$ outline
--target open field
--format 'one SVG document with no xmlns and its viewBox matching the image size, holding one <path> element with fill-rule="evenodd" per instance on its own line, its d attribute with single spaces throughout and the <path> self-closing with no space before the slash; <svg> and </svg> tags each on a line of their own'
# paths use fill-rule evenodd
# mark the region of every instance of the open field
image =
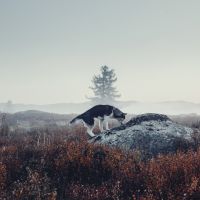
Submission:
<svg viewBox="0 0 200 200">
<path fill-rule="evenodd" d="M 107 199 L 138 199 L 142 200 L 147 199 L 200 199 L 200 150 L 197 145 L 186 152 L 179 152 L 173 155 L 160 155 L 156 158 L 150 160 L 142 161 L 140 152 L 125 152 L 119 149 L 90 144 L 87 141 L 87 137 L 85 130 L 82 126 L 75 126 L 74 128 L 58 127 L 50 127 L 34 129 L 29 131 L 16 130 L 9 136 L 2 136 L 0 142 L 0 199 L 63 199 L 68 199 L 72 200 L 79 199 L 92 200 Z M 98 128 L 94 131 L 98 132 Z"/>
</svg>

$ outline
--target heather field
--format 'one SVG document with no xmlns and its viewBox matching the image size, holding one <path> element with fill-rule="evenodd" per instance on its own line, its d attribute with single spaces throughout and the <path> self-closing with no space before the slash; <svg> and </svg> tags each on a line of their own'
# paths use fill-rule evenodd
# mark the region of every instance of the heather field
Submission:
<svg viewBox="0 0 200 200">
<path fill-rule="evenodd" d="M 63 127 L 34 129 L 30 131 L 17 130 L 8 136 L 2 136 L 0 142 L 0 199 L 17 200 L 34 199 L 55 200 L 53 199 L 66 200 L 112 200 L 126 200 L 130 199 L 147 200 L 161 199 L 178 200 L 200 199 L 200 150 L 198 147 L 198 137 L 197 140 L 197 145 L 186 152 L 177 152 L 176 154 L 160 155 L 149 160 L 141 160 L 141 152 L 125 152 L 119 149 L 106 146 L 94 145 L 87 142 L 87 136 L 83 127 L 79 126 L 72 128 L 61 128 Z"/>
</svg>

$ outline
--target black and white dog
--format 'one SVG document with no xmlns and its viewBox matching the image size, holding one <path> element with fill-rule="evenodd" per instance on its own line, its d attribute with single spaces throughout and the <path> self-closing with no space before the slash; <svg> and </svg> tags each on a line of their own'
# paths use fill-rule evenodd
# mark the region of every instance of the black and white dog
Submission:
<svg viewBox="0 0 200 200">
<path fill-rule="evenodd" d="M 82 121 L 84 125 L 87 129 L 87 133 L 92 137 L 95 136 L 93 132 L 92 133 L 94 126 L 94 121 L 95 119 L 99 119 L 99 126 L 101 133 L 104 129 L 104 124 L 105 122 L 106 130 L 109 130 L 108 121 L 109 118 L 113 119 L 117 119 L 122 125 L 122 122 L 125 118 L 126 113 L 124 113 L 117 108 L 113 106 L 107 105 L 97 105 L 93 107 L 80 115 L 79 115 L 70 122 L 70 124 L 74 123 L 78 121 Z"/>
</svg>

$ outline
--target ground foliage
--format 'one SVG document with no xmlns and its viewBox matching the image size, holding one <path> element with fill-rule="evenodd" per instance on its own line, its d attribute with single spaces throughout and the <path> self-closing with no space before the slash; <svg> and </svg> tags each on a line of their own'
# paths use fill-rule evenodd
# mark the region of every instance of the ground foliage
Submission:
<svg viewBox="0 0 200 200">
<path fill-rule="evenodd" d="M 25 199 L 38 200 L 42 199 L 53 200 L 58 199 L 81 200 L 99 200 L 103 199 L 107 200 L 136 199 L 144 200 L 151 199 L 183 199 L 187 200 L 192 199 L 200 199 L 200 150 L 197 146 L 186 152 L 178 152 L 175 154 L 161 155 L 150 160 L 141 160 L 141 153 L 136 151 L 134 152 L 125 152 L 119 149 L 113 148 L 106 146 L 95 145 L 87 143 L 87 136 L 83 127 L 76 127 L 72 128 L 57 128 L 32 130 L 28 132 L 17 131 L 8 137 L 1 137 L 0 144 L 0 199 L 14 199 L 18 200 Z"/>
</svg>

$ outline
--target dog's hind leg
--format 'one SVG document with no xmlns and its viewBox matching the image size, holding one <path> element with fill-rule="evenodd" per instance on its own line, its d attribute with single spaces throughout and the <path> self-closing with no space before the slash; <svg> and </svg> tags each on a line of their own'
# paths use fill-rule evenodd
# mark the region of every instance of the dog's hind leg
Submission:
<svg viewBox="0 0 200 200">
<path fill-rule="evenodd" d="M 93 132 L 94 125 L 92 126 L 87 126 L 87 133 L 92 137 L 96 136 L 95 135 Z"/>
<path fill-rule="evenodd" d="M 94 119 L 90 120 L 89 119 L 86 123 L 83 119 L 83 123 L 84 125 L 87 129 L 87 133 L 92 137 L 96 136 L 95 135 L 93 132 L 94 126 Z"/>
</svg>

